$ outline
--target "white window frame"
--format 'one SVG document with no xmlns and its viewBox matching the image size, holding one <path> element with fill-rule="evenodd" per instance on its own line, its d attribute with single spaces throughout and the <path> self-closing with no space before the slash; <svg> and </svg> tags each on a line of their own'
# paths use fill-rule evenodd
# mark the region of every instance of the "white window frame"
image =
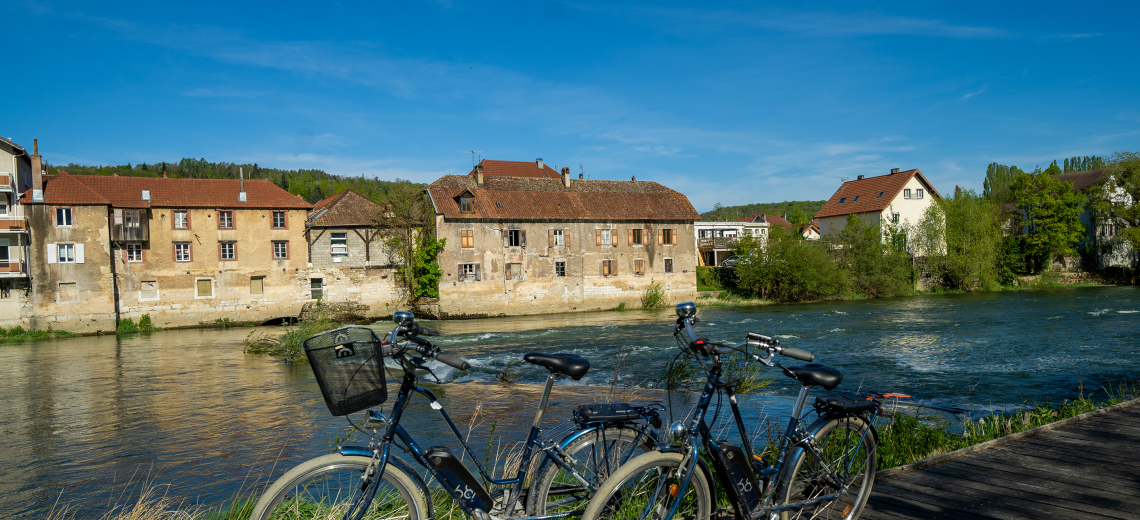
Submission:
<svg viewBox="0 0 1140 520">
<path fill-rule="evenodd" d="M 281 260 L 288 259 L 289 255 L 288 246 L 288 241 L 273 241 L 273 258 L 276 260 Z M 282 246 L 283 256 L 278 256 L 278 245 Z"/>
<path fill-rule="evenodd" d="M 177 210 L 172 212 L 174 229 L 189 229 L 189 210 Z"/>
<path fill-rule="evenodd" d="M 285 211 L 273 211 L 271 215 L 271 229 L 287 229 L 287 222 L 286 215 Z M 277 219 L 280 215 L 280 226 L 277 225 Z"/>
<path fill-rule="evenodd" d="M 479 263 L 460 263 L 459 266 L 458 281 L 481 281 L 481 269 Z"/>
<path fill-rule="evenodd" d="M 56 217 L 55 227 L 74 227 L 74 215 L 71 207 L 55 207 Z M 61 223 L 62 217 L 66 215 L 66 223 Z"/>
<path fill-rule="evenodd" d="M 127 263 L 141 263 L 143 260 L 143 252 L 141 243 L 127 243 L 124 249 L 124 253 L 126 256 Z"/>
<path fill-rule="evenodd" d="M 230 241 L 219 242 L 219 261 L 236 261 L 236 242 Z M 229 257 L 226 256 L 227 245 L 229 249 Z"/>
<path fill-rule="evenodd" d="M 348 248 L 347 244 L 348 238 L 348 232 L 343 233 L 330 233 L 330 250 L 332 256 L 348 256 Z"/>
<path fill-rule="evenodd" d="M 904 199 L 911 199 L 911 189 L 908 188 L 903 190 L 903 195 Z"/>
<path fill-rule="evenodd" d="M 602 246 L 612 246 L 612 229 L 601 229 L 601 242 Z"/>
<path fill-rule="evenodd" d="M 231 210 L 220 210 L 218 213 L 219 218 L 218 225 L 219 229 L 234 229 L 234 212 Z"/>
<path fill-rule="evenodd" d="M 922 189 L 916 189 L 915 194 L 915 198 L 918 199 L 922 199 L 924 195 L 924 190 Z"/>
<path fill-rule="evenodd" d="M 192 261 L 192 246 L 190 242 L 174 242 L 175 256 L 174 261 L 179 263 Z M 185 247 L 184 260 L 183 257 L 183 252 L 179 249 L 183 246 Z"/>
<path fill-rule="evenodd" d="M 555 247 L 560 247 L 565 245 L 565 238 L 563 229 L 553 229 L 552 234 Z"/>
<path fill-rule="evenodd" d="M 77 244 L 71 243 L 58 243 L 56 246 L 57 254 L 56 261 L 61 264 L 66 263 L 76 263 L 75 246 Z"/>
</svg>

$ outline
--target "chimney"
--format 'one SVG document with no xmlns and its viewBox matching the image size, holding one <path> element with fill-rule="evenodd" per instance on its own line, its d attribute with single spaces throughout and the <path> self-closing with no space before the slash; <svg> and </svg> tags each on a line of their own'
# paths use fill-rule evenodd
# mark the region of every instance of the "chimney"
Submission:
<svg viewBox="0 0 1140 520">
<path fill-rule="evenodd" d="M 168 178 L 167 172 L 164 170 L 162 173 L 162 178 Z"/>
<path fill-rule="evenodd" d="M 863 175 L 858 175 L 857 178 L 857 180 L 863 180 L 865 176 Z"/>
<path fill-rule="evenodd" d="M 562 183 L 565 188 L 570 188 L 570 169 L 567 167 L 563 167 L 561 171 L 561 175 Z"/>
<path fill-rule="evenodd" d="M 475 167 L 477 187 L 484 187 L 484 181 L 483 164 L 481 163 Z"/>
<path fill-rule="evenodd" d="M 33 139 L 33 155 L 31 155 L 32 171 L 32 196 L 31 201 L 35 203 L 44 203 L 43 190 L 42 165 L 42 159 L 38 151 L 38 139 Z"/>
<path fill-rule="evenodd" d="M 543 170 L 544 166 L 543 159 L 541 158 L 537 158 L 536 160 L 536 164 L 539 170 Z"/>
<path fill-rule="evenodd" d="M 636 180 L 636 176 L 634 175 L 635 176 L 631 176 L 631 181 L 635 182 Z"/>
<path fill-rule="evenodd" d="M 899 168 L 893 168 L 890 170 L 890 174 L 895 174 L 899 172 Z"/>
<path fill-rule="evenodd" d="M 579 176 L 579 180 L 583 180 L 584 178 L 584 173 L 580 173 Z"/>
<path fill-rule="evenodd" d="M 247 202 L 247 194 L 244 188 L 244 178 L 243 171 L 242 167 L 239 167 L 239 175 L 240 189 L 238 199 L 239 202 Z"/>
</svg>

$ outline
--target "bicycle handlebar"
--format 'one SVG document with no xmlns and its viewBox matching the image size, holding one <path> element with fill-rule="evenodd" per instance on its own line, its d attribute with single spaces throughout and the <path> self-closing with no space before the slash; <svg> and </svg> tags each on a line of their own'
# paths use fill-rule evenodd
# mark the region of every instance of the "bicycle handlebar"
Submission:
<svg viewBox="0 0 1140 520">
<path fill-rule="evenodd" d="M 432 346 L 431 342 L 419 336 L 440 336 L 439 332 L 434 329 L 415 323 L 413 313 L 399 312 L 393 315 L 397 325 L 390 335 L 391 342 L 383 347 L 381 352 L 383 356 L 391 356 L 403 353 L 406 349 L 411 349 L 426 357 L 431 357 L 443 363 L 460 370 L 469 370 L 471 365 L 465 360 L 459 357 L 441 352 L 439 348 Z M 400 336 L 415 345 L 408 345 L 400 346 L 395 343 Z"/>
<path fill-rule="evenodd" d="M 678 318 L 675 333 L 679 333 L 683 328 L 690 339 L 690 345 L 706 345 L 714 347 L 709 352 L 719 354 L 737 350 L 746 345 L 765 349 L 769 354 L 776 353 L 795 359 L 811 363 L 814 359 L 814 354 L 808 351 L 796 348 L 781 346 L 778 339 L 752 332 L 747 332 L 745 341 L 734 346 L 724 346 L 718 347 L 705 340 L 698 340 L 691 325 L 699 321 L 695 314 L 695 306 L 690 303 L 678 304 Z M 754 360 L 765 362 L 763 358 L 753 355 Z M 683 309 L 689 311 L 683 313 Z"/>
</svg>

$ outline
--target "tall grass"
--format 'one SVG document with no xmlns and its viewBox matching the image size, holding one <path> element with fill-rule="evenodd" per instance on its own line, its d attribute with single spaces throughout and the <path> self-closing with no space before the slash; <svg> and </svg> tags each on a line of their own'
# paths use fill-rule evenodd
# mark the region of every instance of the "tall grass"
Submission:
<svg viewBox="0 0 1140 520">
<path fill-rule="evenodd" d="M 264 332 L 252 331 L 244 340 L 246 353 L 263 353 L 281 357 L 288 363 L 307 363 L 307 357 L 304 353 L 303 342 L 314 335 L 338 327 L 339 323 L 334 317 L 335 309 L 323 306 L 314 306 L 313 310 L 305 320 L 296 325 L 288 326 L 286 333 L 278 337 L 271 337 Z"/>
</svg>

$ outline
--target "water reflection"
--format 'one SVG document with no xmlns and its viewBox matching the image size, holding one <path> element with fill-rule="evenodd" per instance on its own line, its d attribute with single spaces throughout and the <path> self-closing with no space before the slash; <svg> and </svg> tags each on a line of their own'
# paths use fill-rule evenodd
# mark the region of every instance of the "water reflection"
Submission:
<svg viewBox="0 0 1140 520">
<path fill-rule="evenodd" d="M 132 480 L 169 484 L 170 496 L 214 506 L 240 489 L 254 491 L 263 475 L 326 451 L 329 441 L 346 429 L 343 420 L 329 416 L 308 366 L 289 366 L 270 357 L 242 354 L 242 340 L 251 329 L 174 330 L 124 339 L 103 336 L 0 346 L 1 439 L 6 449 L 0 456 L 0 510 L 38 517 L 58 498 L 78 505 L 82 517 L 98 515 Z M 927 406 L 985 411 L 1014 408 L 1032 402 L 1073 397 L 1082 378 L 1087 389 L 1138 370 L 1140 347 L 1135 339 L 1140 306 L 1136 287 L 929 297 L 744 308 L 702 308 L 701 335 L 733 342 L 749 330 L 778 335 L 789 345 L 814 351 L 820 361 L 842 369 L 846 378 L 841 388 L 907 392 Z M 440 322 L 429 323 L 444 334 L 439 342 L 447 351 L 468 357 L 476 369 L 463 374 L 439 365 L 441 400 L 461 425 L 481 406 L 476 432 L 485 432 L 494 421 L 502 441 L 518 441 L 531 420 L 545 370 L 528 365 L 511 367 L 521 384 L 507 387 L 487 382 L 527 351 L 574 352 L 590 358 L 595 366 L 581 382 L 562 381 L 553 399 L 548 426 L 565 419 L 577 403 L 599 399 L 616 376 L 622 385 L 648 383 L 677 352 L 672 336 L 672 310 L 602 313 Z M 783 415 L 796 385 L 780 377 L 772 386 L 742 400 L 751 425 L 765 415 Z M 446 427 L 424 403 L 416 401 L 405 418 L 425 445 L 440 444 Z M 640 401 L 663 399 L 660 393 L 642 391 Z M 485 448 L 486 438 L 476 433 L 471 444 Z"/>
</svg>

